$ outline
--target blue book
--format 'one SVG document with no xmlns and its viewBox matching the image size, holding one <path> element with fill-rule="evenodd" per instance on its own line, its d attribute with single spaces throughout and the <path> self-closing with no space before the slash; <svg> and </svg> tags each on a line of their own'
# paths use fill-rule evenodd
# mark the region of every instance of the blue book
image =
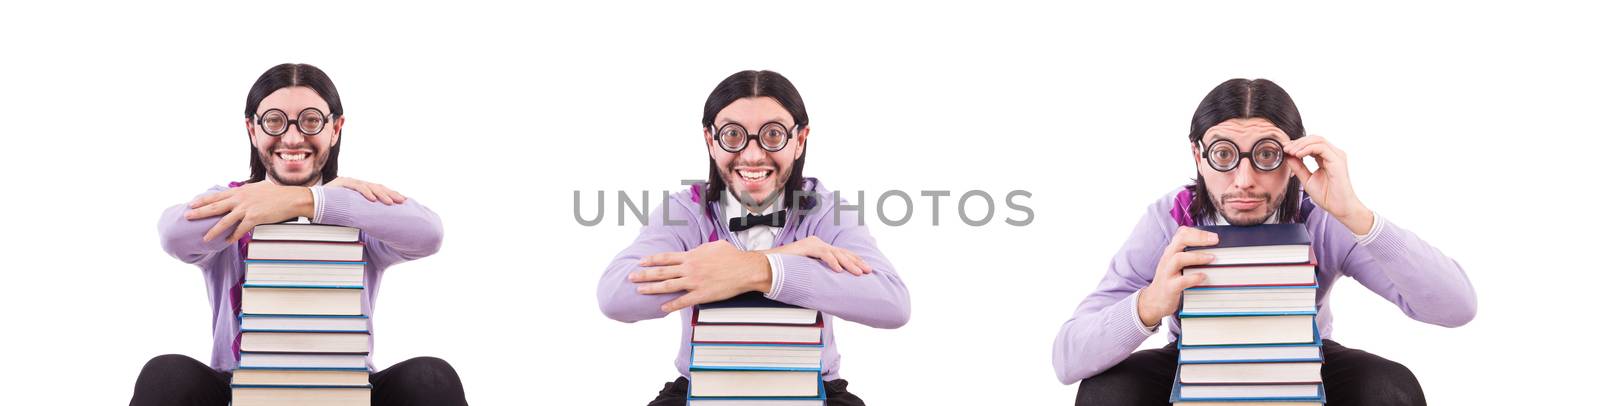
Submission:
<svg viewBox="0 0 1600 406">
<path fill-rule="evenodd" d="M 1314 315 L 1316 311 L 1316 301 L 1317 285 L 1307 286 L 1251 286 L 1229 287 L 1195 287 L 1184 290 L 1179 317 L 1252 316 L 1291 315 Z"/>
<path fill-rule="evenodd" d="M 748 292 L 725 300 L 695 306 L 694 324 L 770 324 L 793 325 L 811 325 L 820 323 L 820 312 L 813 310 L 769 299 L 759 292 Z"/>
<path fill-rule="evenodd" d="M 727 382 L 704 379 L 697 380 L 691 377 L 689 391 L 688 404 L 693 405 L 795 405 L 824 405 L 826 401 L 826 391 L 819 372 L 813 376 L 815 387 L 806 391 L 807 395 L 767 395 L 728 394 L 732 392 L 753 393 L 757 392 L 776 393 L 784 392 L 795 393 L 792 389 L 778 388 L 774 380 L 740 380 Z M 774 374 L 771 372 L 742 372 L 746 374 Z"/>
<path fill-rule="evenodd" d="M 1240 402 L 1257 401 L 1325 403 L 1325 393 L 1323 384 L 1257 385 L 1184 385 L 1175 379 L 1168 401 L 1176 405 L 1182 402 Z"/>
<path fill-rule="evenodd" d="M 820 372 L 823 346 L 819 344 L 807 345 L 765 344 L 728 344 L 696 343 L 691 346 L 690 370 L 763 370 L 786 371 L 811 371 Z"/>
<path fill-rule="evenodd" d="M 369 371 L 365 369 L 350 370 L 336 369 L 300 369 L 278 368 L 240 368 L 234 370 L 230 382 L 235 387 L 291 387 L 358 388 L 370 386 L 369 379 Z"/>
<path fill-rule="evenodd" d="M 1322 341 L 1319 330 L 1313 326 L 1315 340 L 1309 343 L 1247 344 L 1225 345 L 1193 346 L 1179 343 L 1179 364 L 1274 362 L 1320 362 L 1324 360 L 1322 350 Z"/>
<path fill-rule="evenodd" d="M 242 313 L 239 317 L 240 332 L 309 332 L 313 333 L 326 332 L 370 332 L 370 319 L 364 315 L 300 315 L 296 314 L 286 315 L 260 314 Z"/>
<path fill-rule="evenodd" d="M 1218 244 L 1210 246 L 1186 247 L 1185 251 L 1210 253 L 1217 258 L 1207 266 L 1258 264 L 1296 264 L 1311 262 L 1310 236 L 1303 224 L 1290 224 L 1265 224 L 1253 226 L 1200 226 L 1199 229 L 1218 234 Z"/>
</svg>

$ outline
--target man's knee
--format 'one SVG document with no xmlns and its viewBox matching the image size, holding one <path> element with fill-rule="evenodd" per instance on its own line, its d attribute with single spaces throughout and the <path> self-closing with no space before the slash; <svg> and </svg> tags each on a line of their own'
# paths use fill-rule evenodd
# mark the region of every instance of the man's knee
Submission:
<svg viewBox="0 0 1600 406">
<path fill-rule="evenodd" d="M 1081 381 L 1078 387 L 1077 404 L 1138 405 L 1154 402 L 1163 402 L 1167 399 L 1168 391 L 1172 376 L 1153 376 L 1148 366 L 1153 363 L 1166 364 L 1157 353 L 1142 351 L 1132 355 L 1121 363 L 1101 373 Z M 1176 369 L 1175 363 L 1171 368 Z"/>
<path fill-rule="evenodd" d="M 1357 398 L 1348 400 L 1328 399 L 1342 404 L 1377 405 L 1426 405 L 1423 391 L 1415 375 L 1406 366 L 1392 361 L 1384 360 L 1363 369 L 1354 382 L 1356 386 L 1355 391 L 1341 390 L 1342 393 L 1357 393 Z"/>
<path fill-rule="evenodd" d="M 180 382 L 194 381 L 191 375 L 195 375 L 196 367 L 199 363 L 191 358 L 177 354 L 167 354 L 154 357 L 146 362 L 139 375 L 138 381 L 145 383 L 160 381 L 164 382 L 176 379 Z"/>
<path fill-rule="evenodd" d="M 186 356 L 174 354 L 156 356 L 145 363 L 136 380 L 131 405 L 163 405 L 209 403 L 227 404 L 227 383 L 219 378 L 210 367 Z"/>
<path fill-rule="evenodd" d="M 417 357 L 405 361 L 394 366 L 399 387 L 409 391 L 416 391 L 426 393 L 435 393 L 442 390 L 447 391 L 459 391 L 461 386 L 460 378 L 455 370 L 448 362 L 436 357 Z"/>
</svg>

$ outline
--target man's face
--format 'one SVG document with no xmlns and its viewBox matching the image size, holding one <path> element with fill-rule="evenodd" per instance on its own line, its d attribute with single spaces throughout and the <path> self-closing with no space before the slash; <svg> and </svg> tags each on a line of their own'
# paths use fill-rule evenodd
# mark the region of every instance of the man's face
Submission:
<svg viewBox="0 0 1600 406">
<path fill-rule="evenodd" d="M 288 125 L 285 132 L 277 136 L 270 136 L 256 121 L 270 110 L 275 109 L 283 111 L 289 119 L 298 119 L 301 112 L 308 108 L 316 108 L 325 115 L 330 114 L 328 105 L 322 97 L 309 87 L 295 86 L 280 89 L 268 95 L 258 106 L 255 117 L 246 120 L 252 146 L 257 149 L 261 162 L 268 168 L 268 177 L 277 184 L 289 186 L 308 186 L 317 184 L 321 179 L 321 170 L 328 160 L 329 149 L 337 144 L 344 120 L 342 116 L 331 122 L 325 124 L 320 132 L 314 135 L 302 134 L 299 125 Z"/>
<path fill-rule="evenodd" d="M 1196 166 L 1208 191 L 1208 197 L 1221 215 L 1231 224 L 1244 226 L 1262 224 L 1273 214 L 1285 197 L 1287 183 L 1291 175 L 1285 164 L 1271 171 L 1263 172 L 1256 168 L 1253 161 L 1241 160 L 1235 168 L 1226 172 L 1218 172 L 1207 163 L 1202 146 L 1191 145 Z M 1242 156 L 1249 156 L 1248 152 L 1260 140 L 1270 138 L 1286 144 L 1290 141 L 1289 137 L 1271 122 L 1263 118 L 1232 119 L 1218 124 L 1207 130 L 1201 141 L 1206 147 L 1219 140 L 1228 140 L 1238 145 Z"/>
<path fill-rule="evenodd" d="M 774 152 L 765 150 L 754 136 L 765 124 L 775 122 L 792 131 L 795 119 L 772 97 L 750 97 L 734 101 L 717 114 L 713 122 L 713 129 L 704 132 L 706 146 L 717 167 L 723 181 L 746 207 L 763 207 L 778 194 L 791 173 L 794 161 L 803 154 L 809 128 L 801 129 L 781 150 Z M 752 134 L 751 139 L 741 152 L 731 153 L 723 149 L 714 138 L 714 131 L 730 123 L 735 123 L 744 127 Z"/>
</svg>

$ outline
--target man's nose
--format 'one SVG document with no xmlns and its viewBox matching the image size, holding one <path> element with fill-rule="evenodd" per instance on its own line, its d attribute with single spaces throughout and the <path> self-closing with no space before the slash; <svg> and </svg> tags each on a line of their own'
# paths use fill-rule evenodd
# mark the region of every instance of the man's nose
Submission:
<svg viewBox="0 0 1600 406">
<path fill-rule="evenodd" d="M 736 157 L 738 162 L 764 162 L 768 161 L 767 157 L 768 151 L 761 147 L 758 141 L 751 139 L 742 151 L 740 151 Z"/>
<path fill-rule="evenodd" d="M 1255 168 L 1253 162 L 1247 161 L 1241 161 L 1233 172 L 1233 185 L 1236 189 L 1243 190 L 1251 190 L 1255 185 L 1258 177 L 1264 175 Z"/>
<path fill-rule="evenodd" d="M 279 136 L 279 143 L 288 146 L 297 146 L 302 145 L 307 142 L 309 137 L 303 134 L 297 126 L 292 126 Z"/>
</svg>

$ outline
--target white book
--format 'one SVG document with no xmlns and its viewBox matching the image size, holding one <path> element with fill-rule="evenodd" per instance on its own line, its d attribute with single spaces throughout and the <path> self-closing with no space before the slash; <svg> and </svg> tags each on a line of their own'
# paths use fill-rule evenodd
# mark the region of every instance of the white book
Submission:
<svg viewBox="0 0 1600 406">
<path fill-rule="evenodd" d="M 232 391 L 232 406 L 369 406 L 371 401 L 371 388 L 276 388 L 234 387 Z"/>
<path fill-rule="evenodd" d="M 365 262 L 313 262 L 291 261 L 257 261 L 246 261 L 246 284 L 285 284 L 330 285 L 364 287 Z"/>
<path fill-rule="evenodd" d="M 243 368 L 338 368 L 345 369 L 368 368 L 365 354 L 318 354 L 296 353 L 275 353 L 241 352 L 239 366 Z"/>
<path fill-rule="evenodd" d="M 820 397 L 820 372 L 812 371 L 735 371 L 713 370 L 690 370 L 690 397 Z"/>
<path fill-rule="evenodd" d="M 242 351 L 258 352 L 301 353 L 327 353 L 364 354 L 370 352 L 370 335 L 365 333 L 300 333 L 278 332 L 242 332 L 240 347 Z"/>
<path fill-rule="evenodd" d="M 233 371 L 231 383 L 235 385 L 249 385 L 349 387 L 370 385 L 368 371 L 285 369 L 266 369 L 238 368 Z"/>
<path fill-rule="evenodd" d="M 804 344 L 820 344 L 822 327 L 818 326 L 786 326 L 764 325 L 707 325 L 703 324 L 693 326 L 692 335 L 692 341 L 698 343 L 781 343 Z"/>
<path fill-rule="evenodd" d="M 265 224 L 256 226 L 251 232 L 251 239 L 265 241 L 280 240 L 303 241 L 350 242 L 359 241 L 360 230 L 356 228 L 305 222 L 291 222 L 289 223 Z"/>
<path fill-rule="evenodd" d="M 1270 360 L 1285 361 L 1321 361 L 1321 347 L 1314 345 L 1294 345 L 1292 346 L 1251 346 L 1193 347 L 1186 347 L 1179 349 L 1179 363 L 1231 361 L 1266 361 Z"/>
<path fill-rule="evenodd" d="M 1180 382 L 1184 384 L 1292 384 L 1318 383 L 1322 381 L 1321 374 L 1322 362 L 1281 362 L 1180 364 L 1178 374 Z"/>
<path fill-rule="evenodd" d="M 693 346 L 690 368 L 766 368 L 789 369 L 821 369 L 822 347 L 805 345 L 739 345 L 697 344 Z"/>
<path fill-rule="evenodd" d="M 336 332 L 369 332 L 369 319 L 362 317 L 329 316 L 325 317 L 264 315 L 244 314 L 241 318 L 240 327 L 242 331 Z"/>
<path fill-rule="evenodd" d="M 1195 288 L 1183 290 L 1182 315 L 1210 315 L 1252 313 L 1314 313 L 1316 309 L 1316 287 L 1253 287 L 1231 288 Z"/>
<path fill-rule="evenodd" d="M 1180 317 L 1181 330 L 1180 343 L 1185 346 L 1246 344 L 1290 344 L 1315 342 L 1313 315 L 1283 315 L 1281 316 L 1231 316 L 1209 317 Z"/>
<path fill-rule="evenodd" d="M 246 285 L 243 289 L 241 306 L 243 313 L 265 315 L 363 315 L 362 300 L 363 289 L 325 288 L 289 288 Z"/>
<path fill-rule="evenodd" d="M 322 242 L 253 240 L 247 246 L 248 260 L 289 260 L 312 261 L 337 261 L 358 262 L 363 260 L 364 244 L 357 242 Z"/>
<path fill-rule="evenodd" d="M 1281 264 L 1189 267 L 1182 270 L 1182 274 L 1202 273 L 1206 275 L 1206 279 L 1199 287 L 1253 286 L 1262 285 L 1316 285 L 1315 264 Z"/>
<path fill-rule="evenodd" d="M 1297 384 L 1295 385 L 1183 385 L 1178 389 L 1182 399 L 1228 399 L 1251 398 L 1257 399 L 1264 398 L 1312 398 L 1320 395 L 1320 384 Z"/>
</svg>

